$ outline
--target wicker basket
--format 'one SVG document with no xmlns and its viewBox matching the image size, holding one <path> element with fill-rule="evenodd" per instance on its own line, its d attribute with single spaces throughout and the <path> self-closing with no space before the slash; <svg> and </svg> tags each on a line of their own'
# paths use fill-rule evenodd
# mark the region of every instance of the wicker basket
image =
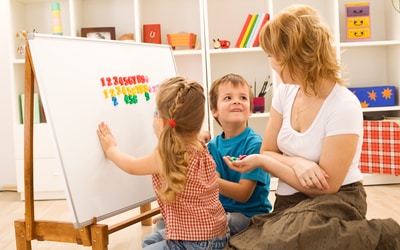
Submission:
<svg viewBox="0 0 400 250">
<path fill-rule="evenodd" d="M 168 44 L 174 49 L 178 46 L 188 46 L 190 50 L 195 48 L 196 40 L 196 34 L 192 33 L 180 33 L 178 34 L 167 34 Z"/>
</svg>

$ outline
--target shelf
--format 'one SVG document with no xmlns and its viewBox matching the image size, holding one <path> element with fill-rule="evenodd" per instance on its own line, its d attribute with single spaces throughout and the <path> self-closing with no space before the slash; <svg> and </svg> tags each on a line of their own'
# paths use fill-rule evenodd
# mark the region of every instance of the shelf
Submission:
<svg viewBox="0 0 400 250">
<path fill-rule="evenodd" d="M 344 42 L 340 43 L 340 47 L 342 48 L 353 47 L 365 47 L 384 46 L 391 46 L 400 45 L 400 41 L 394 40 L 390 41 L 373 41 L 355 42 Z"/>
<path fill-rule="evenodd" d="M 202 51 L 200 50 L 173 50 L 173 55 L 176 56 L 194 55 L 201 55 L 202 53 Z"/>
<path fill-rule="evenodd" d="M 262 52 L 262 51 L 261 47 L 253 47 L 251 48 L 237 48 L 219 49 L 210 49 L 209 52 L 211 54 L 222 54 L 237 53 L 241 53 L 258 52 Z"/>
<path fill-rule="evenodd" d="M 46 1 L 48 2 L 49 0 L 17 0 L 20 2 L 26 4 L 37 3 L 46 2 Z"/>
<path fill-rule="evenodd" d="M 266 113 L 253 113 L 250 118 L 267 118 L 271 115 L 270 114 L 269 112 L 264 112 Z"/>
<path fill-rule="evenodd" d="M 384 107 L 380 107 L 364 108 L 361 110 L 364 112 L 373 112 L 390 111 L 400 111 L 400 106 L 386 106 Z"/>
<path fill-rule="evenodd" d="M 24 64 L 25 63 L 25 59 L 14 59 L 13 62 L 13 64 Z"/>
</svg>

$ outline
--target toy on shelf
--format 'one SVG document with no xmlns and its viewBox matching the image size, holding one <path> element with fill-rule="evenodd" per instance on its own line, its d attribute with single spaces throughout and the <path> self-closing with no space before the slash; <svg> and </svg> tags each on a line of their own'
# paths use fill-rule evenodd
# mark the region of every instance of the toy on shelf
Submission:
<svg viewBox="0 0 400 250">
<path fill-rule="evenodd" d="M 162 44 L 161 43 L 161 25 L 159 24 L 144 24 L 143 27 L 143 42 L 148 43 Z"/>
<path fill-rule="evenodd" d="M 35 33 L 36 33 L 35 29 L 31 32 L 29 32 L 25 30 L 22 30 L 16 33 L 16 40 L 17 44 L 16 53 L 16 57 L 17 59 L 21 59 L 25 58 L 25 49 L 26 41 L 29 39 L 27 38 L 31 36 Z"/>
<path fill-rule="evenodd" d="M 221 47 L 221 45 L 219 39 L 215 40 L 214 38 L 213 41 L 213 48 L 216 49 L 220 49 Z"/>
<path fill-rule="evenodd" d="M 176 47 L 179 46 L 188 46 L 190 50 L 191 49 L 194 49 L 196 45 L 196 34 L 192 33 L 181 33 L 177 34 L 167 34 L 167 36 L 168 44 L 175 50 Z"/>
<path fill-rule="evenodd" d="M 370 10 L 370 6 L 369 2 L 358 2 L 356 3 L 348 3 L 344 6 L 346 6 L 346 19 L 347 37 L 347 41 L 360 41 L 371 40 L 371 31 Z"/>
<path fill-rule="evenodd" d="M 213 48 L 216 49 L 225 49 L 229 48 L 231 44 L 230 41 L 226 40 L 222 40 L 218 39 L 217 40 L 213 39 Z"/>
<path fill-rule="evenodd" d="M 61 3 L 55 2 L 53 3 L 52 4 L 52 34 L 55 35 L 63 35 L 61 19 L 61 15 L 60 4 Z"/>
<path fill-rule="evenodd" d="M 16 33 L 17 47 L 16 51 L 17 53 L 17 58 L 24 58 L 25 56 L 25 44 L 28 37 L 28 32 L 24 30 L 21 31 Z"/>
<path fill-rule="evenodd" d="M 135 40 L 134 35 L 133 33 L 126 33 L 122 35 L 117 39 L 120 40 L 129 41 L 133 41 Z"/>
</svg>

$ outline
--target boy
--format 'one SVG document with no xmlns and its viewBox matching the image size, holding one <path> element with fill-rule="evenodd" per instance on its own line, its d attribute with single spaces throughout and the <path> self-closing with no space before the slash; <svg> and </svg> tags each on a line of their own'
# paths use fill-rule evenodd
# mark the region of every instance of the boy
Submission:
<svg viewBox="0 0 400 250">
<path fill-rule="evenodd" d="M 272 207 L 268 199 L 270 183 L 270 174 L 265 172 L 260 169 L 255 169 L 246 173 L 241 173 L 231 170 L 224 161 L 223 157 L 227 155 L 239 157 L 241 156 L 259 153 L 262 141 L 262 137 L 256 133 L 253 129 L 247 126 L 248 119 L 251 115 L 253 95 L 249 83 L 242 76 L 235 74 L 228 74 L 213 82 L 209 93 L 210 107 L 211 113 L 223 130 L 221 134 L 210 140 L 207 146 L 216 163 L 216 169 L 219 175 L 218 181 L 220 192 L 220 200 L 224 208 L 228 215 L 229 226 L 232 236 L 244 229 L 249 225 L 251 217 L 257 214 L 269 213 Z"/>
</svg>

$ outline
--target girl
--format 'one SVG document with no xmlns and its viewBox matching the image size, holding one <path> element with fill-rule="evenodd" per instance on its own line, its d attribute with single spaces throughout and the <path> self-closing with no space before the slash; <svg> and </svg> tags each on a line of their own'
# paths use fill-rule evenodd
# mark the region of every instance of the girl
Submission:
<svg viewBox="0 0 400 250">
<path fill-rule="evenodd" d="M 219 192 L 214 162 L 210 156 L 207 147 L 198 138 L 205 112 L 205 98 L 202 86 L 196 82 L 180 77 L 173 77 L 160 84 L 156 99 L 157 111 L 154 116 L 153 127 L 158 140 L 158 144 L 155 150 L 150 154 L 139 158 L 135 158 L 118 150 L 115 140 L 108 126 L 104 123 L 100 123 L 97 132 L 105 155 L 122 170 L 130 174 L 139 175 L 151 174 L 153 185 L 162 216 L 165 220 L 166 228 L 158 231 L 147 237 L 147 241 L 143 245 L 144 249 L 222 249 L 229 239 L 229 233 L 225 212 L 218 198 Z"/>
</svg>

